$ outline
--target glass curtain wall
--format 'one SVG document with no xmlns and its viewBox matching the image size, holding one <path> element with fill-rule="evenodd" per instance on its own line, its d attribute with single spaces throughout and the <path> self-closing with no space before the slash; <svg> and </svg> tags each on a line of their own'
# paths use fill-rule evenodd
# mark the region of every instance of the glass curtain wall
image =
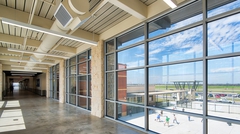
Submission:
<svg viewBox="0 0 240 134">
<path fill-rule="evenodd" d="M 240 28 L 240 0 L 223 0 L 219 1 L 213 0 L 198 0 L 184 5 L 164 15 L 149 21 L 133 29 L 106 41 L 105 48 L 105 116 L 141 130 L 156 133 L 200 133 L 237 134 L 240 127 Z"/>
<path fill-rule="evenodd" d="M 66 64 L 66 89 L 66 103 L 70 103 L 69 104 L 75 105 L 84 109 L 91 110 L 91 64 L 91 50 L 88 50 L 84 52 L 71 58 L 65 62 Z"/>
<path fill-rule="evenodd" d="M 51 67 L 50 70 L 50 96 L 51 98 L 59 100 L 59 64 L 56 65 Z"/>
</svg>

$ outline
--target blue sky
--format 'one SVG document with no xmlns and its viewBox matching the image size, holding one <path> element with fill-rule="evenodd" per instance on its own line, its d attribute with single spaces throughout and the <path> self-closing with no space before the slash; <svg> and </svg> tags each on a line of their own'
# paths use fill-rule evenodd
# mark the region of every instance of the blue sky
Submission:
<svg viewBox="0 0 240 134">
<path fill-rule="evenodd" d="M 149 64 L 163 63 L 165 62 L 182 60 L 195 58 L 202 57 L 203 52 L 202 31 L 202 25 L 194 28 L 174 34 L 170 36 L 153 41 L 149 43 Z M 212 22 L 208 24 L 208 55 L 214 55 L 230 53 L 235 52 L 240 52 L 240 13 L 232 16 Z M 208 74 L 209 72 L 209 83 L 240 83 L 240 57 L 236 57 L 232 58 L 228 58 L 217 60 L 213 60 L 209 61 Z M 157 68 L 158 72 L 150 73 L 151 81 L 153 83 L 163 83 L 167 81 L 194 79 L 198 80 L 203 79 L 198 75 L 193 77 L 194 70 L 202 70 L 202 65 L 198 63 L 198 67 L 193 67 L 191 62 L 188 66 L 187 63 L 184 68 L 182 65 L 171 66 L 167 67 Z M 118 53 L 118 63 L 122 63 L 127 65 L 127 68 L 135 67 L 144 65 L 144 45 L 141 45 Z M 190 18 L 172 25 L 170 28 L 162 30 L 158 30 L 150 34 L 149 36 L 152 37 L 166 32 L 198 21 L 202 19 L 202 15 L 200 14 Z M 208 12 L 208 16 L 213 16 L 240 7 L 240 0 L 239 0 L 219 8 L 209 11 Z M 144 70 L 136 70 L 134 71 L 128 71 L 128 83 L 137 83 L 139 84 L 144 82 L 144 78 L 135 77 L 139 75 L 144 77 Z M 139 37 L 120 46 L 123 47 L 133 43 L 134 42 L 142 41 L 144 37 Z M 164 75 L 169 68 L 169 77 L 165 77 L 168 75 Z M 194 71 L 198 74 L 201 74 L 201 71 Z M 190 74 L 192 71 L 192 77 Z"/>
</svg>

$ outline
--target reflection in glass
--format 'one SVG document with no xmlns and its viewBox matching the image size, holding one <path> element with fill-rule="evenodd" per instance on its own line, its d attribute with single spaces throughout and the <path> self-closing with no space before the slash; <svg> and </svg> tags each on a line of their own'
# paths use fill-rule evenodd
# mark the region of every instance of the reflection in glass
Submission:
<svg viewBox="0 0 240 134">
<path fill-rule="evenodd" d="M 235 18 L 240 18 L 240 14 L 237 14 L 232 16 L 215 21 L 208 24 L 208 55 L 213 55 L 229 53 L 240 52 L 240 29 L 239 31 L 240 24 L 238 19 Z"/>
<path fill-rule="evenodd" d="M 85 61 L 86 59 L 87 61 L 87 52 L 85 52 L 79 55 L 78 56 L 78 63 L 81 62 Z"/>
<path fill-rule="evenodd" d="M 76 105 L 76 96 L 74 95 L 69 95 L 69 100 L 70 104 Z"/>
<path fill-rule="evenodd" d="M 114 117 L 114 103 L 110 102 L 107 101 L 106 104 L 106 111 L 107 111 L 106 115 L 112 118 Z"/>
<path fill-rule="evenodd" d="M 202 57 L 203 50 L 202 37 L 202 26 L 200 26 L 178 33 L 156 40 L 149 42 L 149 64 L 153 64 L 160 63 L 175 61 L 182 60 L 191 59 L 195 58 Z"/>
<path fill-rule="evenodd" d="M 86 62 L 82 62 L 84 63 L 80 63 L 78 66 L 79 71 L 79 75 L 86 74 L 87 74 L 87 67 Z"/>
<path fill-rule="evenodd" d="M 74 65 L 75 66 L 71 66 L 70 69 L 70 76 L 75 76 L 76 74 L 76 66 Z"/>
<path fill-rule="evenodd" d="M 136 43 L 144 40 L 144 30 L 142 25 L 141 27 L 137 28 L 134 30 L 132 30 L 132 31 L 117 38 L 117 48 L 119 49 Z"/>
<path fill-rule="evenodd" d="M 211 60 L 208 61 L 208 105 L 209 115 L 212 115 L 222 117 L 235 119 L 239 119 L 240 117 L 240 104 L 239 106 L 240 98 L 240 94 L 239 96 L 240 90 L 240 57 L 234 57 L 230 58 L 226 58 Z"/>
<path fill-rule="evenodd" d="M 160 110 L 149 109 L 148 112 L 149 110 L 149 130 L 150 130 L 156 133 L 171 134 L 185 134 L 189 133 L 194 134 L 194 133 L 201 134 L 203 133 L 203 126 L 201 121 L 202 119 L 200 118 L 184 115 L 166 111 Z M 169 118 L 169 123 L 166 123 L 166 118 Z"/>
<path fill-rule="evenodd" d="M 207 5 L 208 9 L 207 16 L 210 17 L 230 11 L 236 9 L 240 7 L 240 0 L 207 0 Z"/>
<path fill-rule="evenodd" d="M 107 42 L 106 45 L 107 48 L 106 53 L 114 51 L 114 40 L 111 40 Z"/>
<path fill-rule="evenodd" d="M 118 69 L 123 69 L 127 68 L 143 66 L 144 64 L 144 45 L 139 45 L 139 46 L 128 49 L 117 53 L 118 55 Z"/>
<path fill-rule="evenodd" d="M 75 56 L 71 58 L 70 61 L 70 66 L 73 65 L 77 64 L 76 63 L 76 57 Z"/>
<path fill-rule="evenodd" d="M 144 108 L 140 107 L 130 106 L 123 104 L 117 104 L 118 108 L 117 117 L 117 119 L 134 125 L 144 128 L 144 124 L 145 120 L 144 116 L 145 112 L 144 113 Z"/>
<path fill-rule="evenodd" d="M 70 77 L 69 88 L 69 92 L 73 94 L 76 94 L 76 78 L 74 77 Z"/>
<path fill-rule="evenodd" d="M 107 71 L 110 70 L 114 70 L 114 54 L 111 54 L 106 56 L 107 60 L 106 58 L 107 62 L 106 60 L 107 66 Z"/>
<path fill-rule="evenodd" d="M 144 92 L 145 90 L 144 85 L 145 87 L 144 80 L 144 69 L 138 69 L 138 70 L 120 71 L 117 73 L 118 79 L 118 100 L 121 101 L 133 103 L 142 104 L 144 103 Z"/>
<path fill-rule="evenodd" d="M 157 107 L 161 107 L 168 108 L 173 106 L 182 111 L 182 107 L 183 108 L 187 109 L 185 111 L 189 109 L 193 109 L 195 110 L 190 110 L 191 112 L 202 113 L 202 103 L 203 102 L 195 100 L 201 95 L 202 95 L 203 90 L 202 86 L 203 76 L 202 69 L 202 63 L 200 60 L 199 62 L 195 62 L 179 64 L 172 65 L 166 66 L 162 66 L 149 68 L 149 100 L 148 105 Z"/>
<path fill-rule="evenodd" d="M 201 0 L 197 2 L 195 2 L 195 3 L 175 11 L 176 12 L 171 13 L 166 16 L 153 21 L 149 23 L 148 32 L 149 30 L 149 38 L 156 37 L 154 36 L 160 35 L 165 33 L 188 25 L 199 21 L 202 20 L 202 11 L 201 13 L 202 8 L 202 4 Z"/>
<path fill-rule="evenodd" d="M 86 109 L 87 108 L 86 104 L 87 104 L 86 100 L 87 102 L 87 99 L 82 97 L 78 97 L 78 106 Z"/>
<path fill-rule="evenodd" d="M 79 95 L 83 95 L 86 96 L 87 94 L 87 83 L 86 76 L 81 76 L 79 77 L 78 78 L 78 89 L 79 87 L 78 93 Z"/>
<path fill-rule="evenodd" d="M 238 134 L 239 132 L 240 126 L 239 124 L 235 124 L 228 122 L 223 122 L 212 120 L 208 120 L 208 134 L 213 134 L 211 133 L 220 134 Z"/>
<path fill-rule="evenodd" d="M 107 99 L 109 99 L 113 100 L 114 98 L 114 73 L 107 73 L 107 78 L 106 79 L 107 83 L 106 84 L 107 86 L 106 91 L 106 95 Z"/>
</svg>

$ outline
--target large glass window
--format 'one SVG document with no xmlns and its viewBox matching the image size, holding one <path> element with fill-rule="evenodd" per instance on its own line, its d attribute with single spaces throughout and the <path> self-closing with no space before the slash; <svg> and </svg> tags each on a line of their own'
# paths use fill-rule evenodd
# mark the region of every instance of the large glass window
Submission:
<svg viewBox="0 0 240 134">
<path fill-rule="evenodd" d="M 118 49 L 134 44 L 144 40 L 144 31 L 143 26 L 140 27 L 136 29 L 131 31 L 117 38 L 117 49 Z"/>
<path fill-rule="evenodd" d="M 240 57 L 238 56 L 239 57 L 226 58 L 210 60 L 208 62 L 208 105 L 209 115 L 219 116 L 222 117 L 236 119 L 236 118 L 240 118 L 240 104 L 239 106 L 240 98 L 239 94 L 240 92 Z"/>
<path fill-rule="evenodd" d="M 66 70 L 70 73 L 66 73 L 67 77 L 66 82 L 67 82 L 66 97 L 67 98 L 66 102 L 77 106 L 86 109 L 91 110 L 91 50 L 87 50 L 82 53 L 79 54 L 66 61 Z M 69 94 L 68 92 L 69 90 Z"/>
<path fill-rule="evenodd" d="M 118 65 L 118 69 L 123 69 L 142 66 L 144 65 L 144 46 L 142 45 L 138 46 L 119 52 L 118 53 L 118 61 L 117 59 Z"/>
<path fill-rule="evenodd" d="M 202 26 L 199 26 L 194 28 L 183 31 L 172 35 L 162 38 L 149 42 L 149 53 L 148 51 L 149 57 L 149 64 L 152 64 L 161 63 L 174 61 L 183 60 L 195 58 L 202 57 L 203 48 L 202 41 Z"/>
<path fill-rule="evenodd" d="M 214 55 L 229 53 L 240 52 L 240 26 L 239 19 L 235 19 L 237 18 L 240 18 L 240 14 L 237 14 L 232 16 L 215 21 L 212 22 L 208 24 L 208 54 L 209 56 Z"/>
<path fill-rule="evenodd" d="M 145 90 L 144 85 L 145 87 L 144 80 L 144 70 L 142 69 L 137 69 L 139 70 L 120 71 L 116 74 L 118 74 L 118 100 L 121 101 L 132 103 L 143 104 L 144 102 L 144 88 Z"/>
<path fill-rule="evenodd" d="M 202 62 L 189 62 L 191 63 L 178 64 L 174 65 L 164 66 L 149 68 L 149 98 L 148 105 L 150 105 L 156 107 L 162 107 L 166 108 L 173 107 L 178 107 L 178 110 L 182 110 L 182 108 L 183 108 L 187 109 L 184 111 L 189 111 L 197 113 L 202 113 L 202 109 L 201 104 L 202 106 L 202 100 L 198 100 L 198 97 L 202 96 L 203 92 L 202 85 L 203 75 L 202 70 Z"/>
<path fill-rule="evenodd" d="M 139 27 L 134 28 L 115 37 L 113 37 L 105 42 L 105 99 L 106 116 L 115 120 L 121 121 L 125 124 L 131 125 L 154 133 L 193 133 L 206 134 L 217 133 L 221 134 L 225 133 L 234 134 L 238 133 L 238 129 L 240 124 L 240 43 L 240 18 L 239 10 L 240 8 L 240 0 L 200 0 L 198 1 L 184 1 L 178 4 L 186 4 L 178 8 L 170 10 L 163 15 L 151 20 L 147 20 Z"/>
<path fill-rule="evenodd" d="M 145 118 L 144 120 L 144 115 L 145 113 L 143 108 L 141 107 L 132 106 L 124 104 L 117 104 L 118 109 L 117 116 L 118 118 L 117 119 L 127 123 L 132 124 L 138 126 L 142 128 L 144 128 Z"/>
<path fill-rule="evenodd" d="M 236 9 L 240 7 L 240 0 L 207 0 L 207 4 L 208 10 L 207 14 L 209 18 L 210 17 L 221 14 L 222 13 L 223 13 Z"/>
<path fill-rule="evenodd" d="M 168 32 L 174 30 L 188 25 L 199 21 L 202 20 L 202 5 L 201 7 L 202 2 L 201 0 L 197 2 L 196 2 L 190 6 L 187 6 L 169 14 L 165 16 L 160 18 L 153 21 L 148 24 L 149 38 L 151 38 Z"/>
</svg>

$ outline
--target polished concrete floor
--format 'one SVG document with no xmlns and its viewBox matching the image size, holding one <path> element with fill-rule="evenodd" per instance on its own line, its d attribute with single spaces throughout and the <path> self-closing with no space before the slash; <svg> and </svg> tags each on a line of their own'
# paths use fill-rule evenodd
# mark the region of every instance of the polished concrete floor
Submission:
<svg viewBox="0 0 240 134">
<path fill-rule="evenodd" d="M 94 116 L 91 116 L 90 112 L 85 111 L 79 108 L 72 106 L 68 104 L 61 104 L 57 101 L 49 98 L 39 96 L 29 91 L 21 90 L 14 90 L 14 94 L 5 96 L 3 101 L 0 101 L 0 132 L 4 134 L 66 134 L 143 134 L 139 131 L 113 121 L 103 118 L 101 119 Z"/>
</svg>

